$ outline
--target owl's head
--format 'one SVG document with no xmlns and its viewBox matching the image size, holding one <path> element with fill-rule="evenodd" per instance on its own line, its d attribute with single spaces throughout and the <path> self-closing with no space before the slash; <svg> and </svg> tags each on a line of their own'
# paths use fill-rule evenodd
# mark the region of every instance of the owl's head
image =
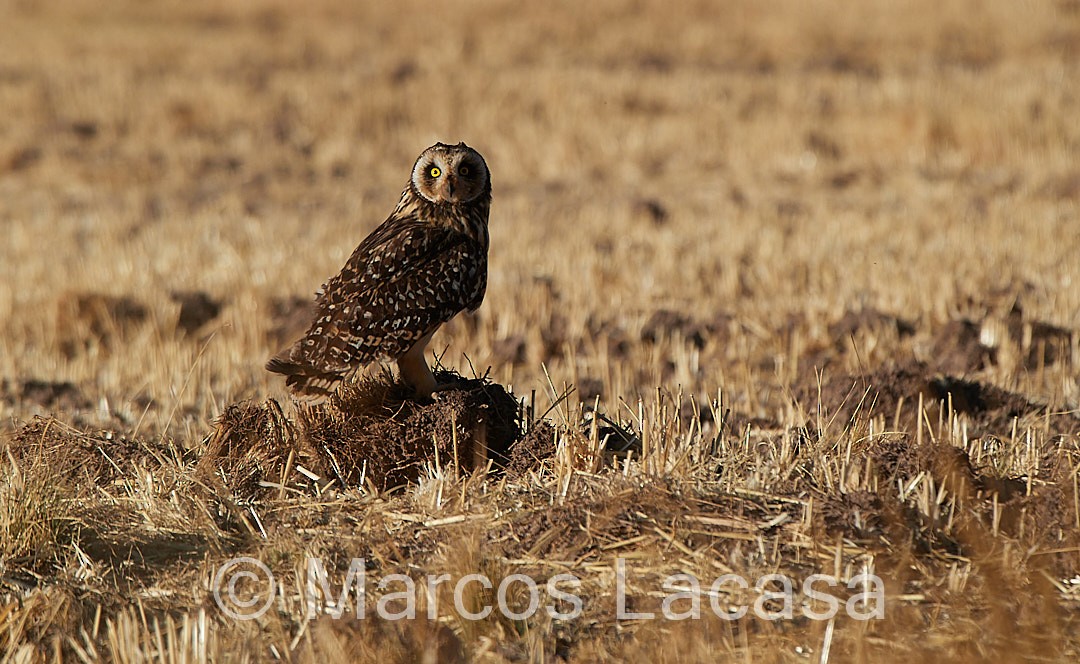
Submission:
<svg viewBox="0 0 1080 664">
<path fill-rule="evenodd" d="M 437 143 L 424 151 L 417 160 L 413 168 L 411 180 L 413 187 L 418 194 L 431 203 L 440 204 L 459 204 L 474 201 L 490 191 L 489 171 L 483 157 L 475 150 L 462 142 L 455 145 Z"/>
</svg>

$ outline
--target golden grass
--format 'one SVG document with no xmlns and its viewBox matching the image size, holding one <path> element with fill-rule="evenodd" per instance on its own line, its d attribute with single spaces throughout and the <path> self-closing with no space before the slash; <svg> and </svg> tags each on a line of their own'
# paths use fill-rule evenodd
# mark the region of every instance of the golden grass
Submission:
<svg viewBox="0 0 1080 664">
<path fill-rule="evenodd" d="M 687 661 L 1072 660 L 1080 654 L 1076 625 L 1080 563 L 1080 379 L 1080 123 L 1073 82 L 1080 74 L 1080 10 L 1075 2 L 718 3 L 600 2 L 565 7 L 492 1 L 458 4 L 196 2 L 8 3 L 0 6 L 5 38 L 0 65 L 0 432 L 8 443 L 0 463 L 0 650 L 12 661 L 77 660 Z M 321 423 L 295 410 L 263 364 L 289 334 L 289 311 L 339 268 L 356 243 L 391 211 L 416 153 L 436 140 L 464 140 L 484 154 L 494 175 L 490 292 L 479 313 L 448 324 L 432 344 L 446 368 L 506 385 L 551 437 L 555 455 L 510 474 L 432 458 L 395 489 L 334 474 L 326 451 L 306 449 Z M 376 574 L 577 575 L 586 607 L 577 620 L 462 620 L 440 588 L 435 621 L 307 621 L 300 584 L 308 555 L 343 573 L 361 555 Z M 883 577 L 890 603 L 885 621 L 616 621 L 612 602 L 616 555 L 631 561 L 637 610 L 657 610 L 667 574 L 853 574 L 870 568 Z M 239 555 L 262 559 L 282 583 L 274 609 L 255 622 L 229 621 L 208 589 L 219 565 Z M 327 449 L 357 450 L 353 430 Z M 430 449 L 461 451 L 437 437 Z M 628 453 L 604 445 L 623 436 Z"/>
</svg>

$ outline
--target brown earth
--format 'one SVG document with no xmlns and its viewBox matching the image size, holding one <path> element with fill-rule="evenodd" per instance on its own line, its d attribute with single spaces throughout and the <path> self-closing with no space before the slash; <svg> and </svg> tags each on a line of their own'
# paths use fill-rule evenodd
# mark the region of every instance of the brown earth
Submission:
<svg viewBox="0 0 1080 664">
<path fill-rule="evenodd" d="M 666 3 L 601 0 L 572 8 L 503 2 L 423 3 L 190 2 L 12 3 L 0 5 L 4 42 L 0 68 L 0 552 L 0 659 L 7 661 L 614 661 L 1074 661 L 1080 657 L 1080 317 L 1080 124 L 1080 9 L 1075 2 Z M 394 206 L 415 154 L 437 140 L 464 140 L 484 153 L 494 177 L 489 289 L 481 310 L 443 326 L 431 346 L 441 378 L 460 382 L 430 403 L 414 403 L 394 376 L 373 368 L 317 409 L 294 404 L 264 361 L 303 331 L 314 292 Z M 811 618 L 824 602 L 796 587 L 791 618 L 722 620 L 709 605 L 783 607 L 755 588 L 700 589 L 701 620 L 665 619 L 669 575 L 688 574 L 707 583 L 724 574 L 837 577 L 835 621 Z M 424 593 L 427 576 L 485 574 L 495 587 L 470 585 L 463 602 L 474 609 L 496 601 L 499 582 L 521 573 L 541 585 L 565 572 L 579 580 L 580 616 L 464 617 L 448 584 Z M 215 601 L 215 576 L 231 559 L 257 558 L 279 581 L 270 610 L 254 620 L 233 620 Z M 339 581 L 359 558 L 368 578 L 364 620 L 309 616 L 304 587 L 310 558 Z M 886 598 L 884 620 L 856 621 L 842 607 L 858 591 L 843 584 L 863 570 L 880 576 Z M 416 620 L 387 620 L 378 611 L 404 581 L 378 586 L 391 573 L 420 587 Z M 627 607 L 655 618 L 619 619 L 615 603 L 619 564 L 627 566 Z M 530 599 L 518 583 L 506 598 L 517 609 Z"/>
</svg>

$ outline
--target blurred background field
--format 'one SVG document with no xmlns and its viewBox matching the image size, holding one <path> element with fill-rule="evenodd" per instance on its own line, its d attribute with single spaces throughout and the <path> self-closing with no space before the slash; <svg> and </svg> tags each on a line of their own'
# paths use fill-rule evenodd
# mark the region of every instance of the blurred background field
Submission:
<svg viewBox="0 0 1080 664">
<path fill-rule="evenodd" d="M 823 659 L 874 661 L 895 647 L 912 659 L 1074 659 L 1080 575 L 1080 377 L 1080 2 L 811 2 L 369 3 L 315 2 L 3 2 L 0 10 L 0 431 L 11 446 L 0 491 L 1 644 L 15 657 L 158 658 L 230 653 L 237 658 L 408 658 L 451 639 L 466 661 Z M 434 141 L 467 142 L 484 154 L 494 176 L 489 291 L 481 311 L 448 324 L 432 343 L 443 365 L 469 376 L 487 373 L 542 414 L 572 387 L 548 414 L 561 452 L 517 481 L 439 473 L 391 494 L 341 487 L 332 499 L 306 491 L 241 500 L 196 478 L 215 422 L 231 405 L 275 398 L 291 413 L 283 385 L 261 367 L 295 327 L 292 316 L 394 206 L 417 154 Z M 570 625 L 461 625 L 315 629 L 285 610 L 263 623 L 231 624 L 207 601 L 206 576 L 233 554 L 274 555 L 288 569 L 301 554 L 362 544 L 386 551 L 384 569 L 544 568 L 540 560 L 571 561 L 594 597 L 606 597 L 612 551 L 625 549 L 661 573 L 807 569 L 878 566 L 901 601 L 881 624 L 754 623 L 742 625 L 617 624 L 601 613 Z M 580 418 L 588 406 L 647 442 L 615 471 Z M 60 465 L 33 464 L 30 443 L 122 461 L 56 481 Z M 681 531 L 678 519 L 705 509 L 747 522 L 745 538 Z M 477 513 L 456 530 L 385 527 L 381 539 L 363 530 L 388 510 L 428 521 Z M 656 529 L 623 510 L 631 494 Z M 512 504 L 533 520 L 507 525 Z M 457 541 L 469 541 L 468 555 L 446 558 Z M 540 519 L 552 503 L 566 523 Z"/>
</svg>

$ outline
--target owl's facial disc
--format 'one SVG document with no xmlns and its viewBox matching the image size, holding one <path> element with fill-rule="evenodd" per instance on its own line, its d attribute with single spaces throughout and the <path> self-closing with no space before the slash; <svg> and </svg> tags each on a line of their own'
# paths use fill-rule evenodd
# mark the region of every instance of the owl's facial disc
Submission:
<svg viewBox="0 0 1080 664">
<path fill-rule="evenodd" d="M 426 199 L 434 203 L 457 204 L 469 202 L 480 196 L 486 189 L 489 175 L 486 164 L 481 156 L 463 143 L 452 146 L 439 143 L 426 150 L 417 161 L 414 167 L 412 181 L 418 193 Z"/>
</svg>

